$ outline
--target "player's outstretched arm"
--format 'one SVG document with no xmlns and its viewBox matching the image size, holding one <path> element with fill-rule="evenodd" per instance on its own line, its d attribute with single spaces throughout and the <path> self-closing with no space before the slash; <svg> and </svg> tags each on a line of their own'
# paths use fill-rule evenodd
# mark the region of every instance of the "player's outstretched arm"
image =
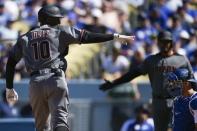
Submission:
<svg viewBox="0 0 197 131">
<path fill-rule="evenodd" d="M 107 80 L 105 80 L 105 83 L 101 84 L 99 88 L 100 90 L 105 91 L 113 88 L 121 84 L 126 83 L 130 81 L 138 76 L 142 75 L 141 74 L 141 73 L 138 68 L 134 68 L 132 69 L 125 74 L 119 78 L 111 82 Z"/>
<path fill-rule="evenodd" d="M 6 98 L 8 103 L 15 103 L 18 99 L 18 95 L 16 91 L 14 90 L 13 85 L 13 81 L 14 77 L 15 67 L 17 63 L 11 56 L 8 58 L 8 61 L 6 67 Z"/>
<path fill-rule="evenodd" d="M 117 33 L 111 34 L 110 34 L 94 33 L 83 30 L 82 32 L 81 30 L 81 34 L 80 43 L 85 43 L 83 44 L 90 43 L 97 43 L 104 42 L 112 40 L 119 40 L 124 42 L 125 41 L 133 41 L 135 38 L 135 36 L 131 36 L 121 35 Z"/>
</svg>

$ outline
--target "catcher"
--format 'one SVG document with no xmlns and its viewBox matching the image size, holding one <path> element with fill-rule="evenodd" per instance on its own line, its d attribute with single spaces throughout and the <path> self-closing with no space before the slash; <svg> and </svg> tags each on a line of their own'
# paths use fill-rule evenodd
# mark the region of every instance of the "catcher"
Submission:
<svg viewBox="0 0 197 131">
<path fill-rule="evenodd" d="M 179 69 L 173 72 L 167 74 L 166 76 L 168 83 L 167 81 L 168 84 L 166 85 L 168 90 L 170 94 L 174 99 L 173 104 L 173 118 L 172 125 L 173 131 L 196 131 L 197 129 L 197 91 L 196 93 L 197 87 L 197 80 L 193 79 L 189 79 L 189 72 L 188 70 L 183 68 L 184 69 Z"/>
</svg>

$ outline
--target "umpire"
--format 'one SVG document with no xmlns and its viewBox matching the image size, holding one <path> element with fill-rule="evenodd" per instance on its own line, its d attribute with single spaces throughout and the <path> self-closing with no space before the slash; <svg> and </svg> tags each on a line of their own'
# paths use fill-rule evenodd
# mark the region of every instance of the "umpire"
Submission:
<svg viewBox="0 0 197 131">
<path fill-rule="evenodd" d="M 118 85 L 123 83 L 128 82 L 138 76 L 148 74 L 148 75 L 152 89 L 153 107 L 153 120 L 154 118 L 155 131 L 167 131 L 171 120 L 172 99 L 169 94 L 166 88 L 165 83 L 166 83 L 165 76 L 167 72 L 171 72 L 179 68 L 185 68 L 189 70 L 189 77 L 193 79 L 193 74 L 191 66 L 187 58 L 181 55 L 174 52 L 173 49 L 173 42 L 171 33 L 167 31 L 161 31 L 158 35 L 158 45 L 160 52 L 151 56 L 147 57 L 141 65 L 136 65 L 136 67 L 132 68 L 125 74 L 121 77 L 111 82 L 110 81 L 106 81 L 105 83 L 100 86 L 100 89 L 104 91 L 112 88 Z"/>
<path fill-rule="evenodd" d="M 64 58 L 67 55 L 69 46 L 70 44 L 79 43 L 95 43 L 107 41 L 115 39 L 128 40 L 132 40 L 134 36 L 127 36 L 116 34 L 105 34 L 91 33 L 84 30 L 79 30 L 75 28 L 67 26 L 60 26 L 60 20 L 63 16 L 61 14 L 59 9 L 55 6 L 49 5 L 51 6 L 45 6 L 40 9 L 38 13 L 38 19 L 40 23 L 40 26 L 34 29 L 19 37 L 15 45 L 10 52 L 8 60 L 6 67 L 6 97 L 8 102 L 13 102 L 19 99 L 16 91 L 15 91 L 13 87 L 13 80 L 15 67 L 18 61 L 22 58 L 24 58 L 25 63 L 27 71 L 29 72 L 31 77 L 30 82 L 30 91 L 29 89 L 30 102 L 35 119 L 36 131 L 69 131 L 68 122 L 68 109 L 69 99 L 67 83 L 65 77 L 64 71 L 61 69 L 66 69 L 66 62 Z"/>
</svg>

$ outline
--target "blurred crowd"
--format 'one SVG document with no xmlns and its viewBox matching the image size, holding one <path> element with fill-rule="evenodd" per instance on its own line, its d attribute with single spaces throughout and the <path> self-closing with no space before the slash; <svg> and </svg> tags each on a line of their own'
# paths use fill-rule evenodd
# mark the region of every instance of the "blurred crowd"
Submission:
<svg viewBox="0 0 197 131">
<path fill-rule="evenodd" d="M 196 77 L 197 78 L 197 0 L 0 0 L 0 78 L 5 78 L 5 66 L 7 62 L 8 53 L 10 49 L 15 43 L 18 37 L 29 30 L 38 26 L 37 15 L 38 10 L 44 5 L 53 4 L 61 8 L 64 17 L 61 22 L 66 25 L 70 25 L 80 29 L 85 29 L 92 32 L 105 33 L 118 33 L 128 35 L 135 35 L 136 37 L 135 41 L 128 41 L 124 43 L 121 41 L 112 41 L 112 44 L 104 44 L 101 49 L 99 56 L 99 68 L 98 75 L 93 75 L 88 77 L 104 78 L 111 80 L 118 78 L 132 67 L 139 64 L 148 56 L 158 52 L 157 45 L 157 35 L 160 30 L 169 30 L 173 35 L 175 51 L 187 57 L 190 61 Z M 139 120 L 145 122 L 150 127 L 150 131 L 152 131 L 153 125 L 149 123 L 151 116 L 151 111 L 149 111 L 144 107 L 137 107 L 134 113 L 136 114 L 135 118 L 130 118 L 128 114 L 123 114 L 126 110 L 119 110 L 123 107 L 112 106 L 112 117 L 111 126 L 117 128 L 112 130 L 115 131 L 117 130 L 126 131 L 136 126 L 140 127 L 144 125 L 144 123 L 137 123 Z M 0 104 L 0 118 L 20 117 L 32 117 L 31 108 L 29 104 L 25 105 L 21 103 L 20 107 L 16 102 L 10 105 L 5 101 L 5 92 L 3 92 Z M 123 88 L 116 88 L 108 93 L 109 98 L 118 99 L 127 98 L 135 100 L 140 100 L 140 94 L 135 83 L 132 82 L 132 89 L 130 83 L 126 83 Z M 24 60 L 21 60 L 17 65 L 15 79 L 18 80 L 29 77 L 25 70 Z M 121 121 L 120 117 L 122 116 L 126 116 Z"/>
<path fill-rule="evenodd" d="M 41 6 L 51 4 L 53 4 L 60 7 L 65 18 L 62 19 L 62 24 L 73 26 L 80 29 L 85 29 L 92 32 L 105 33 L 119 33 L 129 35 L 135 35 L 137 40 L 124 43 L 115 40 L 113 44 L 108 44 L 102 48 L 100 55 L 100 66 L 103 73 L 97 76 L 101 77 L 114 79 L 118 77 L 132 66 L 139 64 L 149 55 L 157 52 L 157 35 L 160 30 L 170 30 L 173 34 L 175 51 L 188 57 L 192 65 L 194 71 L 197 75 L 197 0 L 156 0 L 158 1 L 150 0 L 1 0 L 0 3 L 0 77 L 5 78 L 5 65 L 7 60 L 7 56 L 10 49 L 14 44 L 19 35 L 24 33 L 38 25 L 37 20 L 37 13 Z M 16 70 L 19 76 L 15 78 L 25 78 L 29 75 L 25 72 L 24 61 L 22 60 L 17 65 Z"/>
</svg>

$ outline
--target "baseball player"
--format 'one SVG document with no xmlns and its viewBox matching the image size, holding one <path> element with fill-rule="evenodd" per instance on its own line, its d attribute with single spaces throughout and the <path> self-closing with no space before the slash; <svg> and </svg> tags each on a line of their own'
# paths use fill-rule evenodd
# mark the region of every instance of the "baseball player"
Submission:
<svg viewBox="0 0 197 131">
<path fill-rule="evenodd" d="M 179 69 L 175 71 L 168 74 L 167 77 L 168 81 L 169 81 L 167 85 L 168 85 L 168 89 L 170 93 L 171 96 L 174 97 L 173 110 L 173 119 L 172 123 L 173 131 L 196 131 L 197 129 L 197 91 L 196 93 L 197 87 L 197 81 L 194 79 L 188 79 L 188 72 L 190 72 L 186 69 Z"/>
<path fill-rule="evenodd" d="M 136 67 L 132 68 L 125 74 L 121 77 L 111 82 L 106 80 L 106 82 L 100 86 L 100 89 L 104 91 L 115 87 L 120 84 L 125 83 L 130 81 L 138 76 L 148 74 L 152 89 L 153 107 L 153 118 L 155 127 L 155 131 L 167 131 L 171 119 L 172 99 L 165 87 L 165 75 L 167 72 L 171 72 L 179 68 L 185 68 L 189 70 L 189 77 L 193 79 L 193 75 L 191 66 L 187 58 L 174 52 L 173 49 L 173 42 L 171 33 L 167 31 L 161 31 L 158 35 L 158 46 L 160 50 L 160 52 L 156 54 L 152 55 L 145 59 L 143 63 L 140 65 L 136 65 Z"/>
<path fill-rule="evenodd" d="M 18 100 L 18 96 L 16 92 L 13 87 L 13 79 L 15 66 L 19 60 L 23 57 L 24 59 L 27 71 L 30 73 L 30 87 L 29 91 L 30 101 L 35 119 L 35 125 L 37 131 L 47 131 L 51 130 L 56 131 L 69 131 L 68 122 L 67 123 L 68 112 L 69 96 L 68 92 L 67 83 L 65 79 L 64 71 L 62 71 L 62 66 L 65 70 L 66 64 L 64 58 L 66 54 L 67 56 L 69 46 L 70 44 L 79 43 L 92 43 L 103 42 L 115 39 L 124 40 L 133 40 L 134 36 L 127 36 L 116 34 L 105 34 L 91 33 L 84 30 L 79 30 L 75 28 L 60 25 L 60 18 L 64 17 L 60 13 L 60 9 L 55 6 L 49 5 L 51 6 L 45 6 L 40 9 L 38 13 L 38 19 L 40 23 L 40 26 L 34 29 L 19 37 L 16 43 L 10 52 L 6 68 L 6 93 L 7 101 L 10 102 Z"/>
</svg>

